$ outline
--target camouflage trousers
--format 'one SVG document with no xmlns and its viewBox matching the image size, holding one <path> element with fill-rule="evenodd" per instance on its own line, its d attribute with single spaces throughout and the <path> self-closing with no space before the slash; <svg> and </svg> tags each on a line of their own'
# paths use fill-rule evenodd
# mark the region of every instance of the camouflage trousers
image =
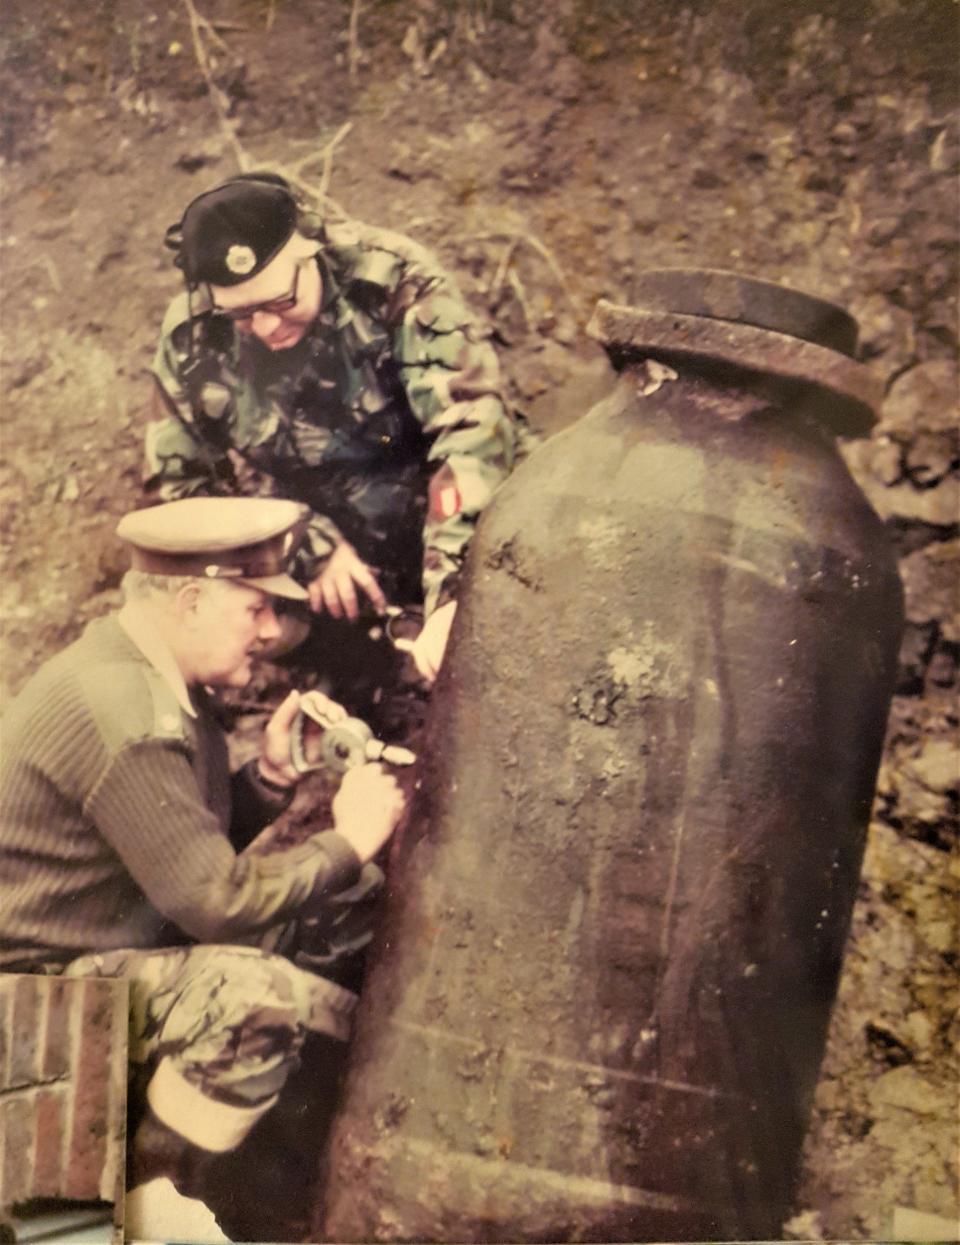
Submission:
<svg viewBox="0 0 960 1245">
<path fill-rule="evenodd" d="M 356 994 L 328 979 L 363 954 L 372 934 L 385 877 L 379 866 L 368 862 L 354 885 L 330 896 L 319 915 L 270 929 L 257 938 L 258 945 L 202 944 L 156 949 L 116 949 L 82 955 L 65 966 L 64 975 L 120 978 L 130 981 L 129 1061 L 144 1067 L 167 1059 L 185 1080 L 214 1101 L 244 1107 L 274 1099 L 295 1066 L 307 1032 L 314 1031 L 343 1042 L 348 1039 Z"/>
<path fill-rule="evenodd" d="M 296 1064 L 307 1033 L 312 1030 L 346 1042 L 356 995 L 293 964 L 281 956 L 253 947 L 229 945 L 201 945 L 151 950 L 116 950 L 82 956 L 69 965 L 65 975 L 125 978 L 130 986 L 130 1064 L 158 1067 L 154 1079 L 166 1086 L 188 1086 L 195 1092 L 181 1091 L 178 1102 L 198 1110 L 216 1103 L 250 1112 L 250 1126 L 272 1105 Z M 188 1137 L 194 1131 L 190 1123 L 169 1118 L 172 1110 L 159 1110 L 150 1087 L 147 1099 L 166 1123 Z"/>
</svg>

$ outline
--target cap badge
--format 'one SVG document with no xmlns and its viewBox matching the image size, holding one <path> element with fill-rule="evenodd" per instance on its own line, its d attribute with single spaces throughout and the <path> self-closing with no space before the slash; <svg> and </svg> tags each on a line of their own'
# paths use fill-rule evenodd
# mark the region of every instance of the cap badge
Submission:
<svg viewBox="0 0 960 1245">
<path fill-rule="evenodd" d="M 244 275 L 252 271 L 256 265 L 256 255 L 251 247 L 241 244 L 234 244 L 229 249 L 225 258 L 225 265 L 230 272 L 235 275 Z"/>
</svg>

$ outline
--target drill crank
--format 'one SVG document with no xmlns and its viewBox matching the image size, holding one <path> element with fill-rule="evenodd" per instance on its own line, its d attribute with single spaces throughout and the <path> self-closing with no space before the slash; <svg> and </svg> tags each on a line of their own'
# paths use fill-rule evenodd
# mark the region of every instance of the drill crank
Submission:
<svg viewBox="0 0 960 1245">
<path fill-rule="evenodd" d="M 408 749 L 378 740 L 367 723 L 358 718 L 350 717 L 335 720 L 307 693 L 301 699 L 301 705 L 291 729 L 291 763 L 298 773 L 306 773 L 325 768 L 335 773 L 343 773 L 350 769 L 368 762 L 377 761 L 399 766 L 407 766 L 416 762 L 416 755 Z M 318 757 L 314 760 L 307 756 L 305 745 L 306 722 L 307 718 L 323 728 L 318 747 Z"/>
</svg>

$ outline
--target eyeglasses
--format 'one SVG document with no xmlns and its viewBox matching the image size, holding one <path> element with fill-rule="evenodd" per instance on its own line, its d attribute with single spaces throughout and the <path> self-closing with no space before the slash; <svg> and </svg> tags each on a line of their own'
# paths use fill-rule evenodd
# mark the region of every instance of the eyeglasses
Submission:
<svg viewBox="0 0 960 1245">
<path fill-rule="evenodd" d="M 214 305 L 214 312 L 233 321 L 241 321 L 249 319 L 259 312 L 270 314 L 280 314 L 291 309 L 298 302 L 298 286 L 301 264 L 297 264 L 294 273 L 293 284 L 289 294 L 260 303 L 236 308 L 224 308 Z"/>
</svg>

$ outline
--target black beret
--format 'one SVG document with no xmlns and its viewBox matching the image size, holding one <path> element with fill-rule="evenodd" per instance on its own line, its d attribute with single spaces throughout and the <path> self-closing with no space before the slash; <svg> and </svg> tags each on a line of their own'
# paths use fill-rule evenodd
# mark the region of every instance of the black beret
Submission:
<svg viewBox="0 0 960 1245">
<path fill-rule="evenodd" d="M 167 241 L 177 252 L 176 262 L 192 287 L 204 283 L 225 287 L 236 285 L 253 277 L 273 259 L 294 233 L 297 219 L 297 206 L 288 184 L 280 177 L 266 172 L 239 176 L 200 195 L 189 204 L 180 222 L 167 231 Z"/>
</svg>

